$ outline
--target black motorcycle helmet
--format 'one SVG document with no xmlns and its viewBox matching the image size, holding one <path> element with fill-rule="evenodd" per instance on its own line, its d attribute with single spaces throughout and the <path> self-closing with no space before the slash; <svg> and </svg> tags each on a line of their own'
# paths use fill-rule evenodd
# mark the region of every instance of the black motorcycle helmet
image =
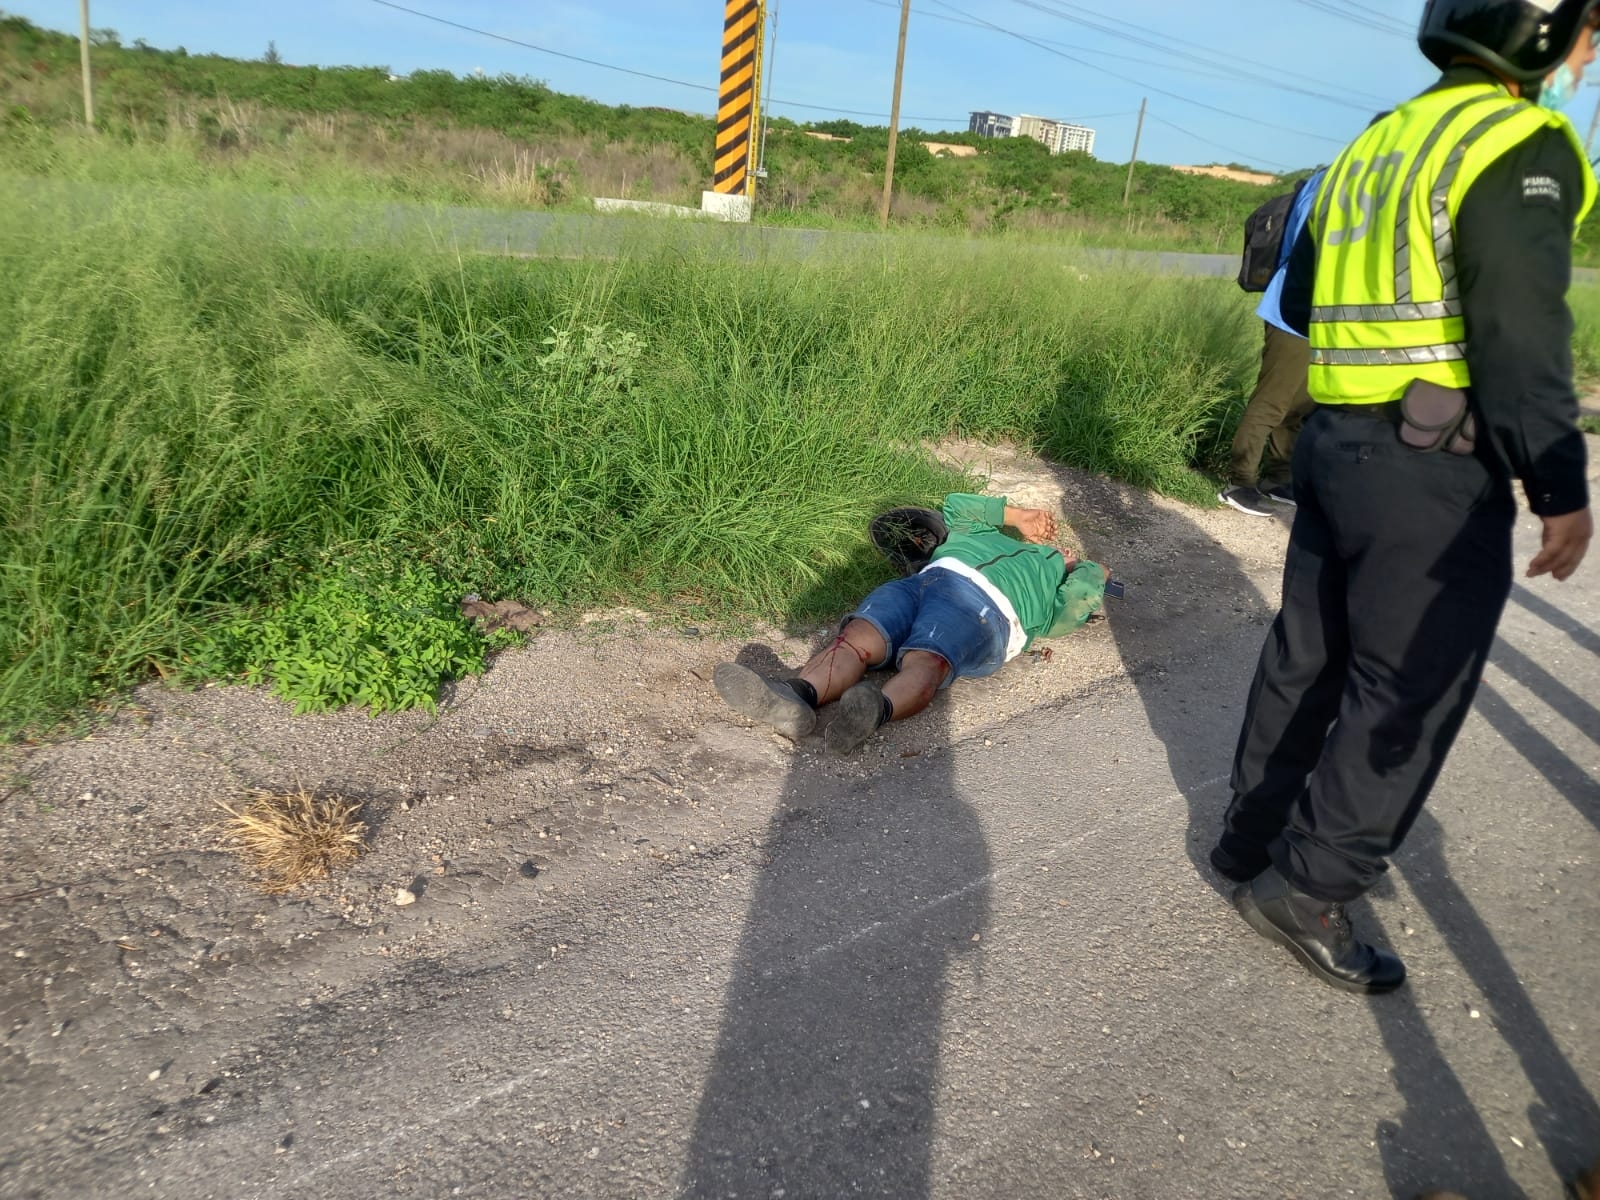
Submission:
<svg viewBox="0 0 1600 1200">
<path fill-rule="evenodd" d="M 1463 56 L 1478 60 L 1524 85 L 1524 95 L 1534 98 L 1543 79 L 1566 58 L 1578 38 L 1588 27 L 1591 11 L 1600 0 L 1429 0 L 1418 32 L 1418 45 L 1428 60 L 1443 71 L 1455 59 Z"/>
<path fill-rule="evenodd" d="M 905 507 L 891 510 L 872 519 L 869 528 L 871 539 L 878 550 L 886 556 L 901 577 L 917 573 L 929 564 L 935 551 L 947 538 L 948 530 L 942 514 L 926 508 Z"/>
</svg>

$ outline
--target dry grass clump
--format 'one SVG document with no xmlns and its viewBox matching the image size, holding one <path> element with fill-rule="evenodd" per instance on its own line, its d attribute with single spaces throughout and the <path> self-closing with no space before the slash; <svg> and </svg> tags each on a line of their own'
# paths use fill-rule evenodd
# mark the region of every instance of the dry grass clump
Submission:
<svg viewBox="0 0 1600 1200">
<path fill-rule="evenodd" d="M 249 867 L 259 875 L 262 888 L 270 894 L 280 894 L 348 865 L 364 851 L 365 823 L 356 819 L 360 804 L 336 796 L 317 797 L 303 789 L 293 793 L 276 793 L 262 789 L 251 789 L 247 802 L 240 810 L 224 803 L 219 806 L 232 815 L 225 825 L 227 835 Z"/>
</svg>

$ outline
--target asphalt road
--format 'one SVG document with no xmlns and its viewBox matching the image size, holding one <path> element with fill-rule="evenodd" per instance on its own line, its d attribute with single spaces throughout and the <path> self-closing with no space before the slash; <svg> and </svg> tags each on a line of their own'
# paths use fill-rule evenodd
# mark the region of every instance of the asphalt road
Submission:
<svg viewBox="0 0 1600 1200">
<path fill-rule="evenodd" d="M 232 215 L 252 217 L 287 239 L 325 240 L 332 235 L 342 244 L 398 242 L 470 253 L 535 258 L 606 258 L 642 249 L 656 254 L 669 245 L 686 254 L 755 259 L 771 256 L 804 258 L 881 256 L 887 251 L 936 253 L 944 257 L 984 253 L 993 243 L 985 239 L 772 226 L 618 213 L 518 210 L 320 197 L 196 192 L 179 188 L 18 179 L 9 183 L 35 203 L 93 221 L 125 207 L 135 222 L 148 206 L 206 212 L 225 204 Z M 1038 243 L 1030 251 L 1074 265 L 1102 267 L 1119 266 L 1132 271 L 1232 278 L 1238 271 L 1237 256 L 1111 249 Z"/>
<path fill-rule="evenodd" d="M 1443 1184 L 1477 1197 L 1558 1197 L 1561 1177 L 1600 1155 L 1596 859 L 1600 859 L 1600 567 L 1593 559 L 1571 583 L 1518 585 L 1475 713 L 1430 806 L 1386 881 L 1355 913 L 1360 926 L 1406 956 L 1412 980 L 1399 994 L 1367 1000 L 1326 989 L 1240 923 L 1202 860 L 1223 806 L 1231 744 L 1261 628 L 1260 597 L 1242 572 L 1214 598 L 1168 626 L 1174 641 L 1157 665 L 949 748 L 855 776 L 805 769 L 811 757 L 775 755 L 768 735 L 728 724 L 701 733 L 721 783 L 691 818 L 689 856 L 621 863 L 628 830 L 593 828 L 587 853 L 554 865 L 535 882 L 464 893 L 472 919 L 418 957 L 389 956 L 403 923 L 447 921 L 450 907 L 431 896 L 364 931 L 266 900 L 217 968 L 164 970 L 158 934 L 175 943 L 223 894 L 138 892 L 105 945 L 62 944 L 56 934 L 115 890 L 8 902 L 0 1000 L 7 1035 L 0 1074 L 0 1195 L 7 1197 L 623 1197 L 1406 1197 Z M 251 959 L 268 930 L 287 951 Z M 1521 558 L 1531 553 L 1535 525 L 1523 516 Z"/>
<path fill-rule="evenodd" d="M 384 228 L 399 236 L 448 236 L 456 245 L 478 252 L 534 257 L 595 257 L 618 253 L 637 240 L 657 245 L 667 237 L 699 252 L 753 259 L 769 255 L 799 257 L 835 256 L 850 258 L 882 255 L 886 249 L 901 251 L 922 249 L 939 255 L 980 254 L 993 243 L 982 239 L 817 229 L 636 216 L 540 212 L 498 212 L 462 207 L 423 208 L 418 205 L 384 205 Z M 1122 268 L 1135 272 L 1230 278 L 1238 275 L 1238 255 L 1131 250 L 1038 243 L 1029 248 L 1035 253 L 1072 264 Z"/>
<path fill-rule="evenodd" d="M 592 258 L 615 256 L 639 245 L 657 251 L 668 241 L 691 253 L 754 259 L 769 256 L 856 258 L 922 249 L 945 257 L 981 253 L 992 243 L 984 239 L 799 228 L 625 214 L 494 210 L 475 207 L 274 196 L 230 196 L 231 204 L 279 227 L 285 236 L 296 236 L 307 213 L 319 214 L 304 236 L 323 238 L 334 228 L 349 242 L 401 240 L 409 244 L 426 243 L 472 253 L 535 257 Z M 1145 273 L 1233 279 L 1238 271 L 1238 255 L 1100 248 L 1037 242 L 1030 251 L 1072 265 Z M 181 207 L 191 195 L 179 189 L 25 180 L 14 182 L 41 203 L 93 217 L 131 200 L 137 206 L 156 198 Z M 1600 281 L 1600 270 L 1576 268 L 1573 280 L 1584 284 Z"/>
<path fill-rule="evenodd" d="M 637 240 L 658 247 L 665 233 L 695 251 L 754 259 L 764 255 L 860 257 L 921 248 L 940 255 L 981 254 L 993 242 L 979 238 L 831 230 L 626 215 L 597 215 L 533 211 L 511 212 L 456 206 L 433 207 L 396 203 L 381 206 L 381 217 L 373 226 L 395 236 L 449 239 L 455 245 L 472 252 L 535 257 L 601 257 L 618 253 Z M 1120 269 L 1135 273 L 1235 279 L 1239 270 L 1239 255 L 1122 249 L 1048 243 L 1042 240 L 1028 245 L 1032 253 L 1071 264 Z M 1600 270 L 1575 267 L 1574 282 L 1593 283 L 1600 279 Z"/>
</svg>

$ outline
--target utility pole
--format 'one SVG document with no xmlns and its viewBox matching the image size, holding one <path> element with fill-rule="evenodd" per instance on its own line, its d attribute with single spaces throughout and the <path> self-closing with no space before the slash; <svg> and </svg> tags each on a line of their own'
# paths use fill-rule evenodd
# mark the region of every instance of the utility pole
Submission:
<svg viewBox="0 0 1600 1200">
<path fill-rule="evenodd" d="M 1142 97 L 1132 154 L 1128 169 L 1123 198 L 1123 208 L 1127 207 L 1129 202 L 1134 171 L 1146 108 L 1146 99 Z"/>
<path fill-rule="evenodd" d="M 902 0 L 897 56 L 894 80 L 884 186 L 880 210 L 880 229 L 886 229 L 889 218 L 897 140 L 899 110 L 907 31 L 911 0 Z"/>
<path fill-rule="evenodd" d="M 89 0 L 80 0 L 81 36 L 81 60 L 85 121 L 89 129 L 93 130 L 95 125 L 90 55 Z"/>
</svg>

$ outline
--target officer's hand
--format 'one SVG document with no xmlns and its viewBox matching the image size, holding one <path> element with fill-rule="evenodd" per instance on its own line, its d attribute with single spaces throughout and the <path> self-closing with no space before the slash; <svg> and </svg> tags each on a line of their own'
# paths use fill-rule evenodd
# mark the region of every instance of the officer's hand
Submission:
<svg viewBox="0 0 1600 1200">
<path fill-rule="evenodd" d="M 1590 509 L 1586 508 L 1558 516 L 1543 517 L 1542 548 L 1528 566 L 1527 577 L 1533 577 L 1550 572 L 1557 581 L 1566 581 L 1581 563 L 1593 533 L 1593 524 Z"/>
</svg>

